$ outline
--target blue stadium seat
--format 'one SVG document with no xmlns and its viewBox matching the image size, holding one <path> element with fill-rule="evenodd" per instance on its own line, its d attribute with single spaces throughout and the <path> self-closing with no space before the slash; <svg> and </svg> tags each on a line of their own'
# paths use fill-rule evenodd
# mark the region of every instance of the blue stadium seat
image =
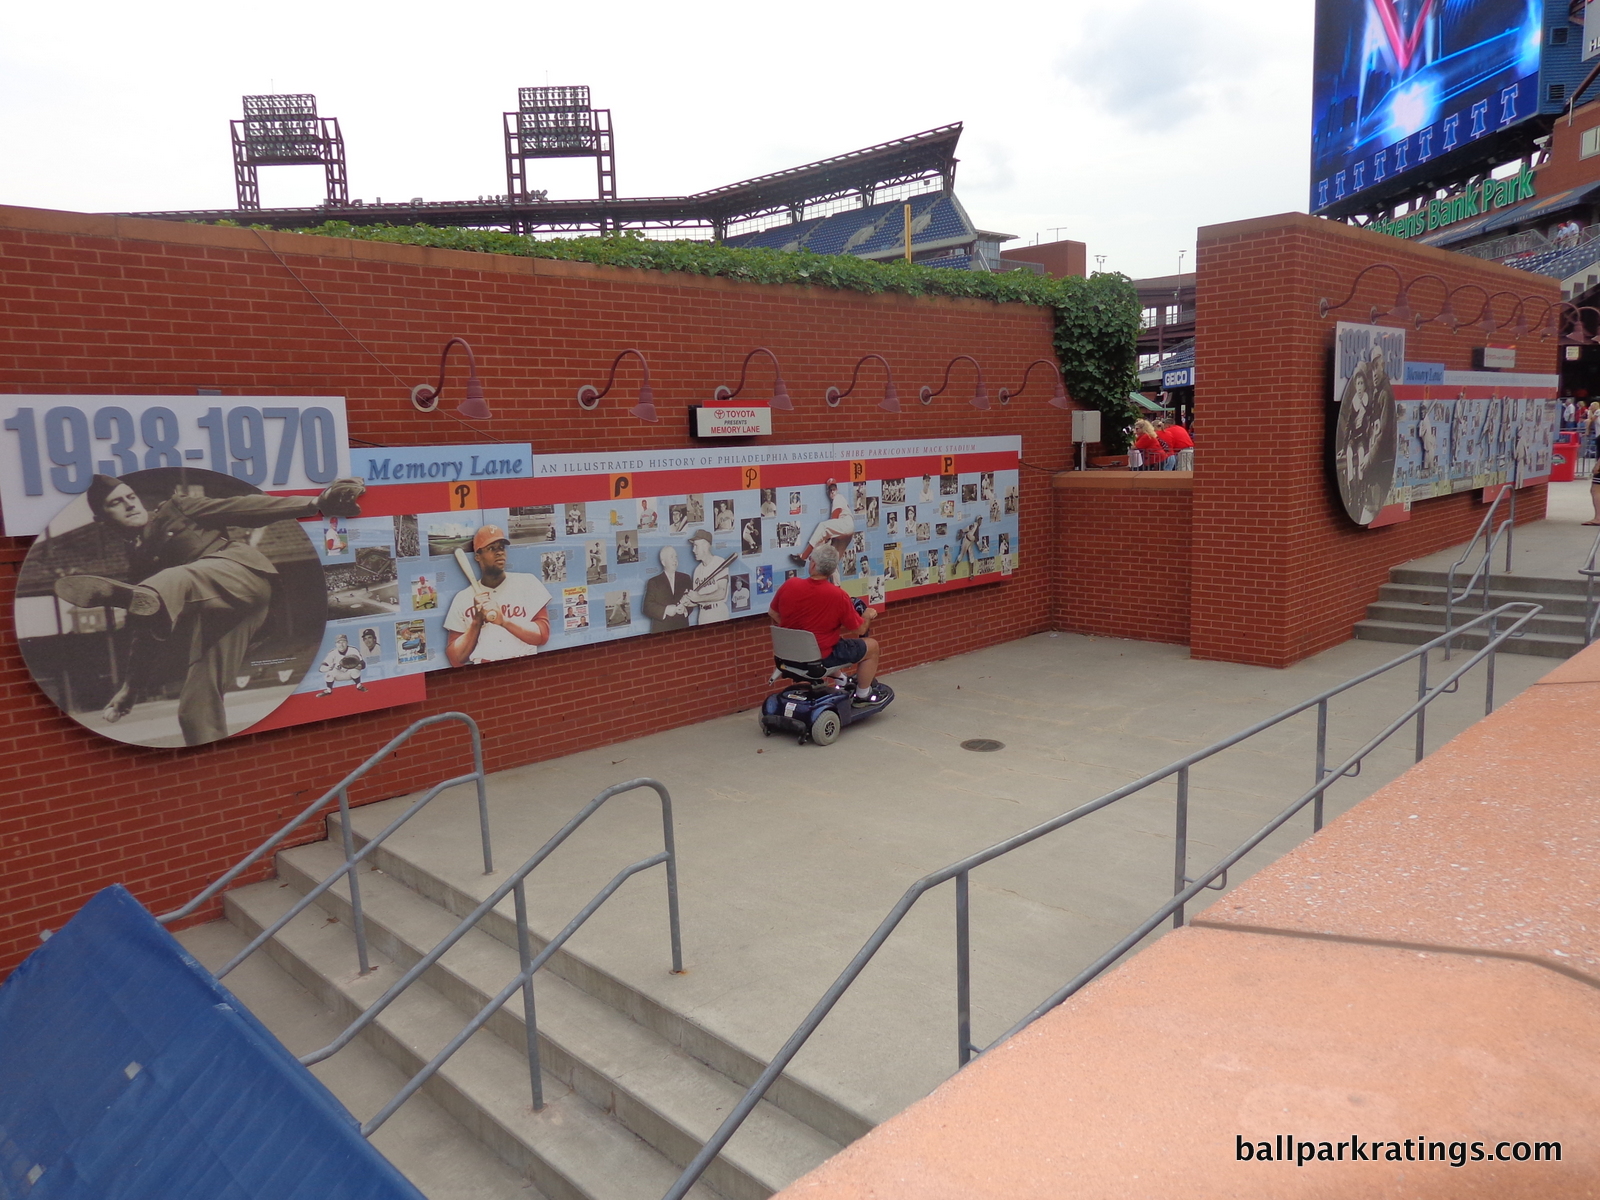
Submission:
<svg viewBox="0 0 1600 1200">
<path fill-rule="evenodd" d="M 948 197 L 940 196 L 928 225 L 917 237 L 918 241 L 931 242 L 970 235 L 975 232 L 968 222 L 964 220 L 959 209 Z"/>
<path fill-rule="evenodd" d="M 850 250 L 852 254 L 863 255 L 886 250 L 903 248 L 904 225 L 903 208 L 906 201 L 901 201 L 888 206 L 890 210 L 878 231 L 870 238 Z M 942 198 L 938 193 L 911 198 L 913 222 L 917 221 Z M 926 230 L 919 230 L 913 233 L 913 250 L 919 244 L 929 240 Z"/>
<path fill-rule="evenodd" d="M 723 243 L 731 247 L 783 249 L 791 245 L 819 254 L 879 255 L 900 248 L 903 235 L 903 208 L 906 201 L 901 200 L 848 210 L 825 217 L 729 237 Z M 951 198 L 939 193 L 927 193 L 910 199 L 914 222 L 926 218 L 926 224 L 913 235 L 913 250 L 932 243 L 972 237 L 975 231 Z M 970 269 L 970 258 L 960 262 L 939 260 L 938 265 Z M 871 231 L 863 240 L 847 245 L 864 230 Z"/>
<path fill-rule="evenodd" d="M 797 223 L 787 223 L 764 230 L 732 236 L 724 240 L 724 244 L 732 247 L 781 249 L 793 242 L 799 242 L 825 219 L 814 218 Z"/>
<path fill-rule="evenodd" d="M 1508 261 L 1505 265 L 1524 271 L 1549 275 L 1559 279 L 1563 279 L 1578 273 L 1588 267 L 1600 262 L 1600 238 L 1577 247 L 1542 250 L 1529 256 Z"/>
<path fill-rule="evenodd" d="M 838 254 L 844 252 L 846 243 L 863 228 L 873 227 L 888 216 L 891 208 L 899 208 L 898 204 L 883 204 L 860 209 L 851 210 L 828 217 L 805 239 L 804 248 L 820 254 Z"/>
<path fill-rule="evenodd" d="M 99 893 L 0 984 L 0 1197 L 130 1200 L 423 1200 L 422 1195 L 362 1136 L 357 1120 L 254 1016 L 184 950 L 126 890 L 114 884 Z"/>
<path fill-rule="evenodd" d="M 959 254 L 918 261 L 916 265 L 931 268 L 943 268 L 969 270 L 973 269 L 974 256 L 969 254 Z"/>
</svg>

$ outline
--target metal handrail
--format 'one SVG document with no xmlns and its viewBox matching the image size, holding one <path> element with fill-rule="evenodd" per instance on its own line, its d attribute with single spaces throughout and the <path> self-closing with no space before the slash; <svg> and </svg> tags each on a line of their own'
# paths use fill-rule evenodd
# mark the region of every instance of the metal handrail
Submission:
<svg viewBox="0 0 1600 1200">
<path fill-rule="evenodd" d="M 1506 537 L 1506 573 L 1511 570 L 1516 508 L 1516 493 L 1520 480 L 1520 460 L 1513 464 L 1511 481 L 1498 493 L 1471 540 L 1447 573 L 1445 617 L 1446 640 L 1443 654 L 1447 662 L 1452 657 L 1455 603 L 1469 598 L 1481 577 L 1483 588 L 1482 612 L 1488 612 L 1495 549 L 1502 535 Z M 1484 556 L 1460 595 L 1455 592 L 1456 573 L 1472 554 L 1480 539 L 1486 540 Z M 1510 497 L 1508 519 L 1490 534 L 1494 519 L 1502 501 Z"/>
<path fill-rule="evenodd" d="M 1585 602 L 1586 625 L 1585 630 L 1585 645 L 1592 643 L 1595 639 L 1597 621 L 1600 621 L 1600 606 L 1596 606 L 1595 587 L 1595 578 L 1600 572 L 1596 565 L 1597 559 L 1600 555 L 1600 535 L 1597 536 L 1584 566 L 1578 572 L 1586 577 Z"/>
<path fill-rule="evenodd" d="M 1180 927 L 1186 904 L 1204 890 L 1224 887 L 1228 870 L 1308 804 L 1313 804 L 1314 830 L 1322 827 L 1324 793 L 1338 779 L 1357 776 L 1366 757 L 1415 717 L 1417 723 L 1416 760 L 1425 756 L 1425 709 L 1438 696 L 1457 692 L 1461 677 L 1480 662 L 1487 662 L 1485 713 L 1494 711 L 1494 657 L 1501 644 L 1543 609 L 1537 604 L 1513 601 L 1471 620 L 1462 631 L 1487 622 L 1490 631 L 1485 645 L 1432 688 L 1428 682 L 1428 656 L 1456 636 L 1449 632 L 1396 658 L 1098 798 L 917 880 L 903 895 L 665 1195 L 663 1200 L 681 1200 L 725 1145 L 916 902 L 936 885 L 955 881 L 957 977 L 957 1052 L 959 1070 L 976 1053 L 987 1052 L 1062 1002 L 1119 959 L 1170 916 Z M 1174 895 L 1141 925 L 985 1049 L 972 1045 L 970 1037 L 970 943 L 968 915 L 968 876 L 971 870 L 1175 775 L 1178 801 Z M 1318 710 L 1318 734 L 1314 785 L 1247 840 L 1202 875 L 1188 877 L 1186 835 L 1189 767 L 1314 707 Z M 1333 770 L 1326 768 L 1328 700 L 1413 659 L 1419 660 L 1418 698 L 1399 716 Z M 1501 619 L 1512 620 L 1505 630 L 1498 629 Z"/>
<path fill-rule="evenodd" d="M 350 787 L 421 730 L 448 722 L 461 722 L 470 734 L 473 770 L 434 785 L 375 840 L 381 841 L 444 790 L 470 781 L 475 783 L 485 875 L 493 870 L 480 728 L 468 714 L 452 711 L 416 720 L 236 864 L 182 907 L 156 917 L 163 926 L 191 914 L 271 851 L 275 850 L 290 834 L 319 814 L 331 802 L 337 798 L 344 844 L 345 862 L 338 873 L 346 874 L 351 892 L 353 923 L 362 975 L 370 969 L 356 865 L 372 849 L 372 843 L 358 855 L 354 854 L 350 829 L 348 792 Z M 222 978 L 332 884 L 333 876 L 230 961 L 215 977 Z"/>
<path fill-rule="evenodd" d="M 534 1111 L 544 1108 L 541 1071 L 536 1042 L 537 1032 L 530 998 L 532 977 L 565 943 L 590 916 L 631 876 L 660 863 L 672 861 L 665 851 L 623 868 L 549 943 L 541 953 L 526 964 L 515 978 L 482 1008 L 464 1028 L 432 1059 L 376 1114 L 361 1126 L 361 1135 L 369 1137 L 418 1090 L 520 989 L 525 992 L 526 1022 L 530 1076 Z M 674 973 L 682 974 L 681 960 L 674 956 Z M 674 917 L 673 931 L 676 942 L 677 928 Z"/>
<path fill-rule="evenodd" d="M 544 1108 L 532 976 L 598 908 L 630 876 L 658 864 L 665 864 L 672 973 L 683 974 L 675 841 L 670 795 L 665 786 L 655 779 L 642 777 L 607 788 L 592 799 L 438 943 L 347 1026 L 330 1044 L 299 1057 L 307 1067 L 327 1059 L 345 1047 L 509 895 L 513 896 L 521 973 L 474 1017 L 471 1022 L 378 1113 L 361 1128 L 368 1136 L 419 1088 L 519 989 L 523 991 L 526 1048 L 534 1110 Z M 615 796 L 642 787 L 656 791 L 662 808 L 663 850 L 620 871 L 536 957 L 532 955 L 524 879 L 598 809 Z M 271 927 L 275 932 L 335 883 L 346 870 L 339 867 Z M 420 801 L 364 847 L 350 862 L 359 862 L 420 806 Z M 219 978 L 270 936 L 264 932 L 219 973 Z"/>
</svg>

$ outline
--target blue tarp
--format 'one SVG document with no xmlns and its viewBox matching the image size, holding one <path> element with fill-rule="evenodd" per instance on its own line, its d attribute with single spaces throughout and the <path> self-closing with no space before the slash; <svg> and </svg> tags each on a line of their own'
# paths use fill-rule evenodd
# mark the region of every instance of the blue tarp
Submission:
<svg viewBox="0 0 1600 1200">
<path fill-rule="evenodd" d="M 115 886 L 103 890 L 0 985 L 0 1200 L 247 1200 L 422 1200 L 421 1193 L 361 1137 L 356 1120 L 266 1028 L 180 946 L 125 889 Z"/>
</svg>

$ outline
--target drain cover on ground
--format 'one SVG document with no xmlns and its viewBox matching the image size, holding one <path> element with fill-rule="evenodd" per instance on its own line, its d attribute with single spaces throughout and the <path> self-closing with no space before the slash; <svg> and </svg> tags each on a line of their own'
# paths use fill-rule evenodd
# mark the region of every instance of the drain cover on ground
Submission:
<svg viewBox="0 0 1600 1200">
<path fill-rule="evenodd" d="M 1004 748 L 1004 743 L 992 739 L 978 738 L 964 741 L 960 744 L 962 749 L 979 752 L 988 752 L 997 751 Z"/>
</svg>

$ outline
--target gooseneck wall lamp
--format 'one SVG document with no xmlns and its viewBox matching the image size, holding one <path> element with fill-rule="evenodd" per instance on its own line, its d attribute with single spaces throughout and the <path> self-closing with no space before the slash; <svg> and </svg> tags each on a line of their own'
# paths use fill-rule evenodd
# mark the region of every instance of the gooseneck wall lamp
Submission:
<svg viewBox="0 0 1600 1200">
<path fill-rule="evenodd" d="M 765 347 L 757 347 L 746 354 L 741 367 L 738 385 L 731 390 L 725 385 L 720 385 L 714 390 L 713 401 L 717 403 L 725 403 L 738 397 L 745 387 L 748 369 L 751 359 L 758 354 L 763 354 L 772 360 L 775 376 L 770 403 L 770 407 L 775 409 L 792 410 L 793 405 L 784 380 L 781 374 L 781 367 L 774 353 Z"/>
<path fill-rule="evenodd" d="M 1465 283 L 1449 291 L 1440 310 L 1431 320 L 1447 326 L 1453 334 L 1458 334 L 1463 326 L 1473 326 L 1481 329 L 1486 335 L 1491 334 L 1498 328 L 1493 311 L 1493 300 L 1495 295 L 1510 295 L 1504 291 L 1491 295 L 1485 288 L 1473 283 Z M 1466 291 L 1474 291 L 1483 297 L 1477 316 L 1467 321 L 1455 309 L 1455 297 Z M 1419 320 L 1419 326 L 1428 322 Z"/>
<path fill-rule="evenodd" d="M 1468 287 L 1483 292 L 1483 308 L 1478 310 L 1477 319 L 1469 325 L 1478 325 L 1486 339 L 1501 330 L 1501 325 L 1510 325 L 1513 317 L 1517 318 L 1517 325 L 1512 326 L 1512 336 L 1519 339 L 1522 334 L 1517 333 L 1518 327 L 1524 333 L 1529 330 L 1521 315 L 1526 300 L 1513 291 L 1497 291 L 1493 293 L 1484 290 L 1473 283 L 1465 283 L 1455 291 L 1461 291 Z M 1512 316 L 1501 322 L 1494 320 L 1494 302 L 1502 296 L 1510 296 L 1518 305 L 1512 309 Z"/>
<path fill-rule="evenodd" d="M 1491 295 L 1485 288 L 1473 283 L 1465 283 L 1447 292 L 1445 300 L 1439 311 L 1431 318 L 1417 318 L 1418 328 L 1431 321 L 1447 326 L 1453 334 L 1458 334 L 1463 327 L 1477 327 L 1487 335 L 1493 334 L 1499 327 L 1493 312 L 1493 301 L 1496 295 L 1511 295 L 1505 291 Z M 1462 317 L 1455 307 L 1455 298 L 1465 291 L 1472 291 L 1483 297 L 1476 316 L 1469 320 Z"/>
<path fill-rule="evenodd" d="M 1066 389 L 1059 364 L 1047 359 L 1037 359 L 1030 363 L 1025 369 L 1022 383 L 1014 392 L 1002 387 L 997 391 L 1001 405 L 1007 405 L 1014 398 L 1021 395 L 1027 388 L 1031 374 L 1035 367 L 1043 365 L 1050 368 L 1053 373 L 1053 395 L 1047 403 L 1061 409 L 1067 409 L 1071 401 Z"/>
<path fill-rule="evenodd" d="M 1539 330 L 1541 340 L 1558 335 L 1559 329 L 1557 315 L 1559 302 L 1537 297 L 1522 297 L 1515 311 L 1517 315 L 1513 328 L 1525 334 L 1533 327 L 1542 326 Z M 1530 321 L 1525 310 L 1530 301 L 1544 304 L 1537 321 Z"/>
<path fill-rule="evenodd" d="M 1386 313 L 1380 314 L 1380 318 L 1391 317 L 1399 321 L 1411 324 L 1418 329 L 1430 321 L 1437 320 L 1447 324 L 1454 322 L 1453 328 L 1460 323 L 1453 310 L 1452 301 L 1454 294 L 1446 280 L 1434 273 L 1423 273 L 1415 277 L 1401 290 L 1394 307 Z M 1439 310 L 1433 317 L 1426 317 L 1411 305 L 1410 294 L 1412 289 L 1425 280 L 1434 281 L 1441 287 L 1444 297 Z"/>
<path fill-rule="evenodd" d="M 1590 306 L 1576 306 L 1565 300 L 1552 306 L 1552 320 L 1547 335 L 1553 330 L 1557 333 L 1560 343 L 1564 345 L 1577 345 L 1582 346 L 1596 344 L 1596 337 L 1590 331 L 1583 314 L 1590 313 L 1595 315 L 1597 328 L 1600 328 L 1600 309 Z M 1571 329 L 1563 331 L 1560 315 L 1562 310 L 1569 310 Z"/>
<path fill-rule="evenodd" d="M 945 366 L 942 385 L 936 390 L 924 385 L 919 391 L 919 401 L 925 405 L 931 403 L 932 399 L 944 393 L 949 388 L 951 372 L 956 363 L 964 360 L 972 364 L 976 373 L 975 390 L 970 402 L 975 409 L 986 410 L 990 407 L 982 369 L 975 359 L 968 355 L 963 354 L 956 356 Z"/>
<path fill-rule="evenodd" d="M 584 385 L 577 391 L 577 403 L 586 410 L 593 410 L 614 386 L 619 367 L 623 359 L 629 355 L 635 356 L 642 366 L 644 377 L 639 389 L 637 403 L 629 411 L 643 422 L 656 423 L 659 419 L 655 407 L 648 363 L 641 351 L 635 348 L 628 348 L 618 353 L 611 366 L 604 388 L 598 389 L 591 385 Z"/>
<path fill-rule="evenodd" d="M 1325 297 L 1319 301 L 1319 315 L 1325 318 L 1332 312 L 1342 308 L 1351 303 L 1364 277 L 1373 270 L 1386 270 L 1394 275 L 1396 283 L 1396 307 L 1390 310 L 1390 315 L 1394 315 L 1403 320 L 1408 319 L 1410 314 L 1407 306 L 1403 316 L 1400 307 L 1404 299 L 1406 284 L 1398 268 L 1388 263 L 1372 263 L 1362 269 L 1352 282 L 1349 293 L 1344 299 L 1335 304 Z M 1378 308 L 1374 305 L 1370 310 L 1370 322 L 1376 322 L 1380 315 Z"/>
<path fill-rule="evenodd" d="M 849 387 L 842 391 L 836 387 L 829 387 L 825 394 L 825 401 L 831 407 L 837 407 L 844 398 L 852 394 L 857 385 L 861 368 L 868 360 L 876 360 L 882 364 L 885 370 L 886 378 L 884 397 L 878 404 L 881 409 L 894 413 L 900 413 L 899 397 L 894 382 L 890 365 L 882 355 L 875 353 L 870 353 L 861 357 L 855 365 Z"/>
<path fill-rule="evenodd" d="M 418 384 L 411 389 L 411 403 L 420 412 L 432 412 L 437 410 L 444 389 L 446 364 L 450 349 L 459 344 L 468 356 L 469 376 L 466 385 L 464 398 L 456 409 L 457 414 L 467 419 L 486 420 L 493 416 L 486 402 L 482 385 L 477 374 L 474 354 L 469 344 L 461 337 L 451 337 L 446 343 L 441 354 L 438 381 L 436 385 Z"/>
<path fill-rule="evenodd" d="M 1539 296 L 1521 295 L 1505 290 L 1489 293 L 1485 288 L 1470 282 L 1451 288 L 1446 280 L 1432 273 L 1419 274 L 1408 282 L 1394 264 L 1371 263 L 1357 274 L 1346 297 L 1337 302 L 1325 297 L 1318 301 L 1318 314 L 1324 318 L 1351 303 L 1365 274 L 1375 270 L 1387 271 L 1395 276 L 1396 298 L 1390 308 L 1381 311 L 1375 304 L 1369 311 L 1369 321 L 1393 319 L 1418 329 L 1436 322 L 1458 333 L 1463 327 L 1476 327 L 1487 337 L 1502 332 L 1516 340 L 1526 336 L 1541 323 L 1540 339 L 1557 338 L 1569 344 L 1589 344 L 1593 340 L 1579 310 L 1567 301 L 1552 301 Z M 1445 294 L 1438 310 L 1430 316 L 1416 311 L 1410 299 L 1411 289 L 1425 280 L 1436 282 Z M 1455 297 L 1468 290 L 1483 296 L 1481 307 L 1471 320 L 1462 319 L 1455 306 Z M 1494 303 L 1501 297 L 1509 297 L 1517 301 L 1505 322 L 1495 318 Z M 1528 306 L 1541 303 L 1543 307 L 1537 322 L 1529 319 Z M 1572 330 L 1566 330 L 1563 311 L 1572 325 Z M 1586 309 L 1599 315 L 1600 310 Z"/>
<path fill-rule="evenodd" d="M 1508 320 L 1509 327 L 1508 332 L 1514 339 L 1519 339 L 1529 333 L 1532 327 L 1527 315 L 1526 310 L 1529 300 L 1533 299 L 1544 304 L 1547 311 L 1554 306 L 1548 301 L 1538 301 L 1538 298 L 1518 297 L 1513 293 L 1502 291 L 1491 296 L 1483 320 L 1483 327 L 1486 332 L 1492 332 L 1501 326 L 1489 324 L 1493 320 L 1492 303 L 1495 296 L 1506 295 L 1516 299 L 1516 303 L 1512 310 L 1512 317 Z M 1541 313 L 1541 321 L 1545 314 Z"/>
</svg>

